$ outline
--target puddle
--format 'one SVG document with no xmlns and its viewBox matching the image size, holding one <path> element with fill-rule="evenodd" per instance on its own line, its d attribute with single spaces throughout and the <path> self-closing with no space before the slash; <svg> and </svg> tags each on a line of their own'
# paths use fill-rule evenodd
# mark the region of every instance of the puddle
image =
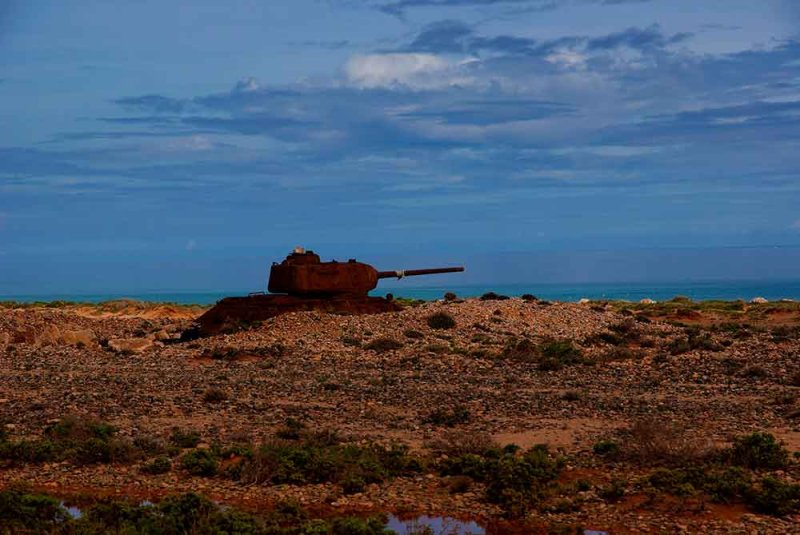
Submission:
<svg viewBox="0 0 800 535">
<path fill-rule="evenodd" d="M 412 519 L 402 520 L 393 515 L 389 515 L 386 527 L 399 535 L 485 535 L 486 530 L 473 521 L 462 521 L 447 517 L 437 517 L 421 516 Z M 79 519 L 84 515 L 80 507 L 61 502 L 71 519 Z M 146 500 L 139 503 L 140 506 L 152 506 L 154 503 Z"/>
<path fill-rule="evenodd" d="M 81 509 L 75 506 L 69 506 L 63 501 L 61 501 L 60 504 L 66 511 L 70 518 L 75 519 L 80 519 L 83 515 Z"/>
<path fill-rule="evenodd" d="M 389 515 L 389 520 L 386 526 L 389 529 L 400 535 L 422 534 L 427 535 L 485 535 L 486 530 L 473 521 L 461 521 L 448 517 L 434 517 L 422 516 L 408 520 L 401 520 L 393 515 Z"/>
</svg>

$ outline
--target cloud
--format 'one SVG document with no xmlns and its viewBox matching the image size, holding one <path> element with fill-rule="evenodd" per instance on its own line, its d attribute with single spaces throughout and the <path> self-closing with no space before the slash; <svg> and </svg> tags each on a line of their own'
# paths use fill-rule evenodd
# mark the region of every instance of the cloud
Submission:
<svg viewBox="0 0 800 535">
<path fill-rule="evenodd" d="M 430 88 L 467 83 L 468 78 L 448 76 L 447 73 L 452 71 L 452 66 L 444 59 L 434 54 L 414 53 L 388 53 L 352 56 L 343 69 L 349 82 L 356 86 L 368 88 L 402 86 L 417 88 Z"/>
<path fill-rule="evenodd" d="M 422 28 L 410 43 L 401 47 L 399 51 L 435 54 L 450 54 L 473 55 L 490 54 L 504 56 L 524 56 L 556 59 L 572 66 L 584 61 L 574 61 L 588 54 L 597 54 L 608 53 L 625 48 L 651 54 L 663 52 L 670 46 L 687 41 L 693 35 L 688 33 L 664 34 L 659 25 L 654 24 L 645 28 L 632 27 L 621 31 L 594 38 L 583 36 L 567 36 L 541 41 L 527 37 L 511 35 L 481 36 L 473 28 L 462 22 L 451 20 L 443 20 L 431 23 Z"/>
<path fill-rule="evenodd" d="M 664 48 L 670 45 L 682 42 L 691 37 L 691 33 L 680 33 L 669 36 L 665 36 L 658 25 L 654 24 L 646 28 L 629 28 L 620 32 L 610 34 L 602 37 L 590 39 L 586 40 L 586 47 L 590 50 L 605 50 L 617 48 L 625 46 L 633 49 L 644 50 L 642 49 Z"/>
<path fill-rule="evenodd" d="M 526 12 L 538 12 L 554 10 L 560 7 L 572 4 L 591 3 L 605 5 L 617 5 L 649 2 L 653 0 L 394 0 L 390 1 L 379 1 L 372 4 L 376 9 L 388 14 L 403 18 L 408 10 L 419 8 L 454 8 L 475 7 L 484 8 L 497 7 L 504 8 L 515 7 Z"/>
</svg>

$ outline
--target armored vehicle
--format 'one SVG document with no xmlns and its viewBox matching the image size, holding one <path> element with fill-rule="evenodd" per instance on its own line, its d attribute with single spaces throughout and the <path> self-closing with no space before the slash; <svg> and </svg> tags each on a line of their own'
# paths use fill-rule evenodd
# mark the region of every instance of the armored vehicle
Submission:
<svg viewBox="0 0 800 535">
<path fill-rule="evenodd" d="M 185 337 L 206 336 L 245 329 L 259 322 L 283 313 L 308 310 L 347 314 L 364 314 L 397 311 L 403 308 L 390 297 L 374 297 L 367 294 L 377 287 L 379 279 L 458 272 L 464 271 L 464 267 L 452 267 L 414 270 L 380 271 L 369 265 L 351 259 L 346 262 L 322 262 L 319 256 L 312 251 L 298 247 L 280 263 L 272 263 L 268 284 L 268 294 L 260 292 L 241 297 L 229 297 L 221 300 L 198 319 L 194 328 L 187 332 Z"/>
</svg>

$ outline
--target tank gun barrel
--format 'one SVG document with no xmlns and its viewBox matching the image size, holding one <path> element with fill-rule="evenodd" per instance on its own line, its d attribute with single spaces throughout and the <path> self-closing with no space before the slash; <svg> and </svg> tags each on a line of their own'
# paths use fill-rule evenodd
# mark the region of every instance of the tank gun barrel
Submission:
<svg viewBox="0 0 800 535">
<path fill-rule="evenodd" d="M 408 276 L 417 276 L 435 274 L 462 272 L 464 271 L 464 267 L 461 266 L 457 267 L 433 268 L 426 269 L 406 270 L 382 271 L 378 271 L 378 279 L 390 278 L 395 277 L 399 279 Z"/>
</svg>

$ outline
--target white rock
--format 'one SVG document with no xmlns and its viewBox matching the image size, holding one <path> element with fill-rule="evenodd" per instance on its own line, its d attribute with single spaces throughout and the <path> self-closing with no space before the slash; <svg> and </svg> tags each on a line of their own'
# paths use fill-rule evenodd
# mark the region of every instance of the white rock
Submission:
<svg viewBox="0 0 800 535">
<path fill-rule="evenodd" d="M 587 304 L 591 302 L 590 299 L 586 298 L 581 298 L 578 302 L 578 304 Z"/>
<path fill-rule="evenodd" d="M 642 304 L 654 304 L 658 303 L 654 300 L 649 298 L 644 298 L 639 301 L 641 305 Z"/>
<path fill-rule="evenodd" d="M 108 346 L 114 351 L 120 353 L 141 353 L 154 346 L 154 342 L 152 339 L 144 338 L 129 338 L 127 339 L 110 339 L 108 342 Z"/>
<path fill-rule="evenodd" d="M 757 304 L 761 304 L 768 303 L 768 300 L 762 297 L 754 297 L 750 302 L 750 303 Z"/>
</svg>

